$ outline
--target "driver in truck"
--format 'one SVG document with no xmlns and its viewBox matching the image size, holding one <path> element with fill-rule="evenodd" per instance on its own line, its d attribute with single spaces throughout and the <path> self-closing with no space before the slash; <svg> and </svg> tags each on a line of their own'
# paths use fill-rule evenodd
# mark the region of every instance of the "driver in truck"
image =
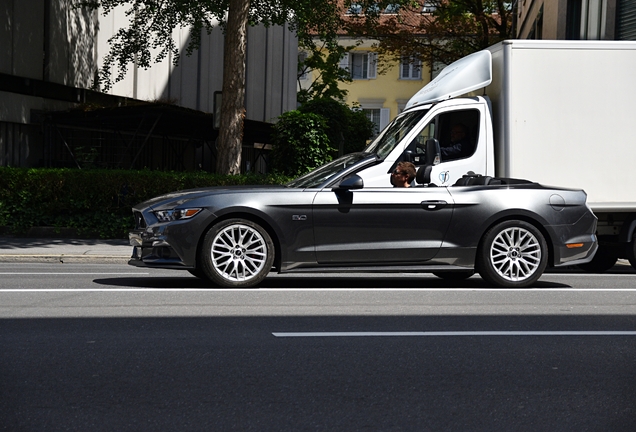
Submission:
<svg viewBox="0 0 636 432">
<path fill-rule="evenodd" d="M 450 135 L 450 143 L 440 148 L 441 155 L 443 160 L 451 160 L 465 157 L 471 154 L 471 146 L 468 135 L 468 129 L 465 125 L 461 124 L 456 124 L 451 128 Z"/>
</svg>

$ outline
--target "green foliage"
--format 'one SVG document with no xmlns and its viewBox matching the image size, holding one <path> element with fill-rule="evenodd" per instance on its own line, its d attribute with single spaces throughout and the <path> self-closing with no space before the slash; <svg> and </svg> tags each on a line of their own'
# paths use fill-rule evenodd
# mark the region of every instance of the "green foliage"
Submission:
<svg viewBox="0 0 636 432">
<path fill-rule="evenodd" d="M 339 87 L 339 83 L 348 83 L 352 81 L 351 74 L 347 70 L 340 68 L 340 59 L 353 47 L 346 47 L 332 41 L 324 42 L 320 45 L 313 40 L 310 44 L 301 45 L 301 48 L 306 52 L 307 56 L 303 61 L 299 61 L 298 67 L 299 71 L 298 79 L 299 87 L 301 83 L 300 78 L 303 74 L 311 71 L 316 74 L 313 81 L 308 87 L 300 89 L 297 94 L 297 99 L 299 103 L 303 104 L 314 99 L 323 98 L 335 99 L 341 101 L 346 97 L 348 91 Z"/>
<path fill-rule="evenodd" d="M 103 238 L 124 238 L 133 223 L 131 206 L 159 195 L 178 190 L 202 187 L 234 185 L 281 184 L 288 182 L 291 178 L 279 175 L 266 176 L 254 174 L 235 176 L 219 175 L 202 172 L 171 172 L 149 171 L 53 169 L 0 168 L 0 226 L 7 226 L 13 234 L 24 234 L 32 227 L 67 227 L 76 228 L 80 235 L 93 235 Z"/>
<path fill-rule="evenodd" d="M 346 25 L 348 33 L 377 40 L 376 50 L 380 57 L 381 63 L 400 61 L 405 58 L 415 58 L 432 67 L 440 64 L 448 64 L 467 55 L 486 48 L 502 40 L 512 37 L 514 33 L 512 26 L 512 2 L 499 0 L 433 0 L 425 2 L 431 13 L 422 13 L 422 3 L 398 0 L 400 7 L 396 15 L 385 16 L 369 13 L 364 13 L 349 20 Z M 374 0 L 362 0 L 362 9 L 368 11 Z"/>
<path fill-rule="evenodd" d="M 374 123 L 369 120 L 361 110 L 353 109 L 348 106 L 344 103 L 330 98 L 319 98 L 308 101 L 299 108 L 299 112 L 319 114 L 326 119 L 328 127 L 327 133 L 331 147 L 337 150 L 339 155 L 360 151 L 365 147 L 369 138 L 373 135 L 374 129 Z"/>
<path fill-rule="evenodd" d="M 334 150 L 329 143 L 329 139 L 326 133 L 327 127 L 326 120 L 322 116 L 311 113 L 305 113 L 295 110 L 282 114 L 274 128 L 273 140 L 274 146 L 270 159 L 274 171 L 290 176 L 300 176 L 330 161 Z"/>
</svg>

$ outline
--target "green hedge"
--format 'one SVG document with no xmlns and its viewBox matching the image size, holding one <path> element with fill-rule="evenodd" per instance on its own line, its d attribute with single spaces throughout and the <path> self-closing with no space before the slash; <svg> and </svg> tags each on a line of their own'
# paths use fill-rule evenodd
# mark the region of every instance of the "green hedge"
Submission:
<svg viewBox="0 0 636 432">
<path fill-rule="evenodd" d="M 24 234 L 32 227 L 74 227 L 81 236 L 92 235 L 102 238 L 125 238 L 133 223 L 131 207 L 150 198 L 172 191 L 209 186 L 271 184 L 283 184 L 291 179 L 283 176 L 271 175 L 267 176 L 252 174 L 233 176 L 218 175 L 201 172 L 177 172 L 109 170 L 45 169 L 29 169 L 0 167 L 0 225 L 8 228 L 10 232 L 17 235 Z"/>
</svg>

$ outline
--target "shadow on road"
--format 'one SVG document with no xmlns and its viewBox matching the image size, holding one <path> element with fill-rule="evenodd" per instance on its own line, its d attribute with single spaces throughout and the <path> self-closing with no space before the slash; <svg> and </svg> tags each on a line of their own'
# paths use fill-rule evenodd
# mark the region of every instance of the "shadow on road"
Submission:
<svg viewBox="0 0 636 432">
<path fill-rule="evenodd" d="M 441 288 L 459 288 L 492 289 L 481 277 L 475 276 L 463 281 L 448 281 L 430 275 L 406 276 L 402 275 L 398 276 L 382 275 L 382 277 L 361 277 L 353 275 L 341 276 L 318 276 L 310 277 L 304 276 L 273 275 L 268 277 L 255 289 L 263 288 L 318 289 L 316 288 L 333 289 L 396 288 L 402 289 Z M 184 277 L 127 277 L 94 279 L 93 282 L 97 284 L 118 287 L 155 288 L 218 288 L 209 282 L 192 276 Z M 532 288 L 566 288 L 571 287 L 566 284 L 544 281 L 539 281 Z"/>
</svg>

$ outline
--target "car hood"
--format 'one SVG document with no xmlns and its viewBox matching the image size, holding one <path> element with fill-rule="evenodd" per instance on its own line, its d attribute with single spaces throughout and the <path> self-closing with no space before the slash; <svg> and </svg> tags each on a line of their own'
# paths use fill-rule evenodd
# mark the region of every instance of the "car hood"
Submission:
<svg viewBox="0 0 636 432">
<path fill-rule="evenodd" d="M 177 191 L 158 196 L 138 204 L 133 208 L 136 210 L 141 210 L 149 208 L 153 210 L 160 210 L 171 209 L 202 197 L 208 197 L 214 195 L 235 194 L 244 194 L 248 193 L 253 194 L 271 193 L 275 191 L 290 191 L 285 186 L 275 185 L 259 185 L 255 186 L 220 186 L 203 188 L 199 188 Z"/>
</svg>

